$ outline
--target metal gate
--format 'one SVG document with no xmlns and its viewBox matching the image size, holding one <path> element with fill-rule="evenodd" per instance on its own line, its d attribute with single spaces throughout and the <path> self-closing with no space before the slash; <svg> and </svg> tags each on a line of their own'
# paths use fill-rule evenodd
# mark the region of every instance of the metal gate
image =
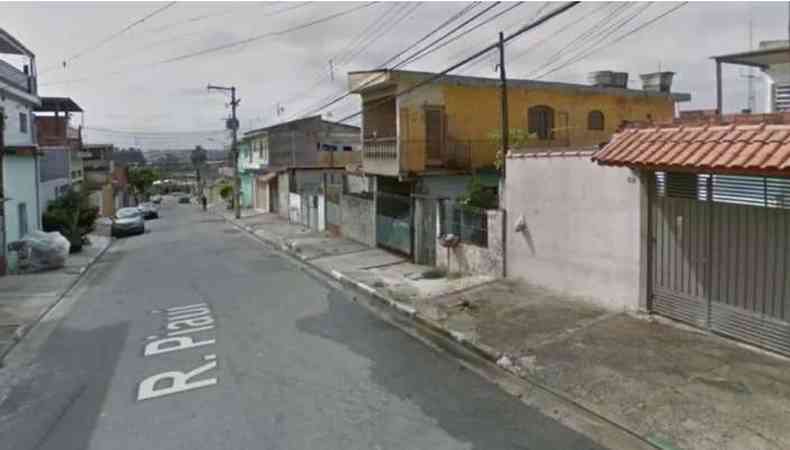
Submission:
<svg viewBox="0 0 790 450">
<path fill-rule="evenodd" d="M 790 354 L 790 179 L 740 176 L 657 173 L 652 212 L 652 310 L 657 313 L 779 352 Z"/>
<path fill-rule="evenodd" d="M 410 196 L 381 192 L 376 193 L 376 238 L 377 244 L 383 248 L 411 257 L 413 253 L 412 238 L 412 204 Z"/>
<path fill-rule="evenodd" d="M 437 216 L 437 211 L 438 199 L 431 197 L 414 195 L 414 216 L 415 230 L 414 261 L 418 264 L 433 266 L 436 264 Z"/>
</svg>

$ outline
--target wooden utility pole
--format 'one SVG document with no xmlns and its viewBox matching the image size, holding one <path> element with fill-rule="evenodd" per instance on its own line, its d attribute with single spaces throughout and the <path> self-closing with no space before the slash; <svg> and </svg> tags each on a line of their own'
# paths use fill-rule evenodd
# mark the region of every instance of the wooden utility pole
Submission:
<svg viewBox="0 0 790 450">
<path fill-rule="evenodd" d="M 234 177 L 233 188 L 234 214 L 236 219 L 241 219 L 240 202 L 240 195 L 241 185 L 238 167 L 238 158 L 237 135 L 239 124 L 236 112 L 240 99 L 236 99 L 236 90 L 235 86 L 228 87 L 208 85 L 207 90 L 219 90 L 231 93 L 231 108 L 232 112 L 231 119 L 228 120 L 226 128 L 232 130 L 232 140 L 231 153 L 233 160 L 233 171 Z"/>
</svg>

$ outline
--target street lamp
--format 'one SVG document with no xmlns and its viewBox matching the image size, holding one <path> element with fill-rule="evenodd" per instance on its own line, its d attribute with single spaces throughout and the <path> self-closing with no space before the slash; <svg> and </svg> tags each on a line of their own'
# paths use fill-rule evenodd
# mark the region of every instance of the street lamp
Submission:
<svg viewBox="0 0 790 450">
<path fill-rule="evenodd" d="M 232 114 L 231 118 L 226 121 L 226 128 L 232 130 L 232 141 L 231 152 L 233 160 L 233 171 L 234 175 L 233 190 L 234 214 L 237 220 L 241 218 L 240 203 L 240 180 L 238 168 L 238 153 L 237 144 L 238 120 L 236 114 L 237 105 L 240 103 L 240 99 L 236 100 L 236 90 L 235 86 L 228 87 L 222 86 L 217 86 L 209 84 L 207 87 L 208 92 L 214 90 L 226 92 L 230 92 L 231 96 L 231 103 Z"/>
</svg>

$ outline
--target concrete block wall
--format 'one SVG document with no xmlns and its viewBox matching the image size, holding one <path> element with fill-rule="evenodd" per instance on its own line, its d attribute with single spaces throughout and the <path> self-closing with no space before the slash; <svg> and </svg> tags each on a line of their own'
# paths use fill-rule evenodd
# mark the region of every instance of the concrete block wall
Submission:
<svg viewBox="0 0 790 450">
<path fill-rule="evenodd" d="M 486 247 L 470 243 L 462 242 L 452 248 L 446 248 L 442 246 L 439 239 L 436 240 L 436 266 L 452 273 L 457 272 L 468 274 L 486 274 L 500 277 L 504 275 L 504 241 L 503 237 L 505 212 L 500 210 L 487 210 L 487 219 L 488 239 Z M 437 218 L 438 230 L 442 229 L 440 218 Z"/>
<path fill-rule="evenodd" d="M 626 168 L 601 167 L 591 161 L 591 153 L 577 152 L 508 156 L 505 201 L 507 212 L 507 277 L 524 279 L 529 282 L 564 294 L 583 297 L 614 310 L 635 310 L 639 308 L 641 255 L 640 214 L 643 199 L 638 174 Z M 520 221 L 524 224 L 520 231 L 515 230 Z"/>
<path fill-rule="evenodd" d="M 376 246 L 376 239 L 375 232 L 376 228 L 375 215 L 375 200 L 371 198 L 365 198 L 355 195 L 345 194 L 341 196 L 341 232 L 344 237 L 372 246 Z"/>
<path fill-rule="evenodd" d="M 278 174 L 278 209 L 277 213 L 282 217 L 287 219 L 289 216 L 289 209 L 290 205 L 289 196 L 289 174 L 287 172 Z"/>
</svg>

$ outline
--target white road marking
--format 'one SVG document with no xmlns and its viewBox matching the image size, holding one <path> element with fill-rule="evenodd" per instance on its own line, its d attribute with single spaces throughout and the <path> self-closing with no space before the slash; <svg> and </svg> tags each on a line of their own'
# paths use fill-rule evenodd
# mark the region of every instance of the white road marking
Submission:
<svg viewBox="0 0 790 450">
<path fill-rule="evenodd" d="M 151 311 L 157 314 L 165 311 L 165 328 L 167 332 L 165 337 L 154 335 L 147 336 L 143 352 L 144 356 L 150 356 L 157 355 L 215 344 L 215 339 L 196 340 L 193 336 L 181 336 L 188 334 L 214 329 L 215 321 L 211 314 L 210 307 L 205 303 L 196 304 Z M 171 371 L 165 372 L 148 377 L 139 383 L 137 397 L 138 401 L 159 397 L 209 386 L 217 384 L 217 377 L 200 380 L 190 381 L 194 378 L 217 367 L 216 354 L 203 355 L 203 361 L 209 362 L 189 372 Z"/>
<path fill-rule="evenodd" d="M 167 336 L 174 336 L 186 334 L 213 329 L 215 327 L 213 325 L 209 326 L 208 326 L 196 328 L 191 328 L 173 332 L 168 333 Z"/>
<path fill-rule="evenodd" d="M 186 336 L 177 336 L 175 337 L 170 337 L 153 341 L 147 344 L 144 349 L 144 355 L 148 356 L 166 353 L 179 350 L 198 347 L 216 343 L 214 339 L 210 339 L 203 341 L 194 341 L 192 337 Z"/>
<path fill-rule="evenodd" d="M 170 371 L 151 376 L 143 380 L 139 385 L 137 399 L 144 400 L 196 389 L 217 384 L 217 378 L 211 378 L 190 382 L 190 379 L 217 367 L 217 361 L 212 361 L 189 372 Z M 169 380 L 169 386 L 157 388 L 157 384 L 160 382 Z"/>
</svg>

